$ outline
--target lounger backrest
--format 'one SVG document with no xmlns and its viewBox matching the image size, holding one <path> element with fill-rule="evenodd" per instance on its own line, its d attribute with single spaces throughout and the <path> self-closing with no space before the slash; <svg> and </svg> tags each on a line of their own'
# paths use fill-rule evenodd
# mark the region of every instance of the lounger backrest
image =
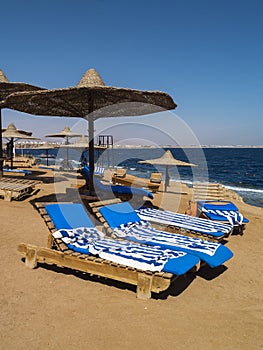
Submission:
<svg viewBox="0 0 263 350">
<path fill-rule="evenodd" d="M 162 178 L 162 174 L 160 173 L 152 173 L 150 178 L 150 182 L 155 183 L 161 183 Z"/>
<path fill-rule="evenodd" d="M 224 188 L 221 184 L 217 183 L 194 182 L 193 184 L 193 188 L 194 200 L 207 200 L 224 199 Z"/>
<path fill-rule="evenodd" d="M 94 225 L 90 219 L 87 213 L 81 204 L 67 203 L 62 203 L 58 204 L 49 204 L 45 205 L 46 210 L 52 221 L 57 229 L 69 229 L 81 227 L 94 227 Z"/>
<path fill-rule="evenodd" d="M 119 204 L 114 204 L 102 207 L 99 210 L 102 215 L 107 222 L 109 226 L 113 229 L 123 224 L 124 224 L 139 222 L 142 220 L 140 218 L 132 207 L 128 202 L 124 202 Z"/>
<path fill-rule="evenodd" d="M 114 174 L 115 176 L 120 177 L 125 177 L 126 173 L 126 169 L 118 168 L 117 169 Z"/>
</svg>

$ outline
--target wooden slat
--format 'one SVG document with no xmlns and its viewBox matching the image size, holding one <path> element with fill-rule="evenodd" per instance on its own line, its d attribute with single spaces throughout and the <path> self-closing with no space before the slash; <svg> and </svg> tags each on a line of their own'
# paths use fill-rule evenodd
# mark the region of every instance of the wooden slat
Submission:
<svg viewBox="0 0 263 350">
<path fill-rule="evenodd" d="M 201 183 L 195 182 L 197 183 L 193 183 L 193 189 L 194 199 L 196 200 L 223 199 L 224 195 L 224 188 L 221 184 L 205 183 Z"/>
<path fill-rule="evenodd" d="M 163 275 L 140 271 L 141 270 L 123 268 L 121 265 L 111 263 L 105 260 L 102 263 L 96 259 L 81 259 L 73 255 L 67 255 L 62 252 L 46 248 L 39 247 L 23 243 L 18 245 L 18 250 L 26 259 L 26 265 L 31 268 L 36 267 L 37 263 L 53 264 L 92 274 L 100 276 L 135 285 L 137 285 L 137 297 L 141 299 L 147 299 L 151 297 L 151 292 L 159 293 L 169 287 L 173 275 L 164 273 Z"/>
<path fill-rule="evenodd" d="M 28 180 L 12 178 L 5 177 L 0 179 L 0 195 L 3 195 L 5 200 L 11 201 L 13 199 L 18 199 L 25 195 L 25 194 L 32 193 L 32 192 L 34 188 L 37 184 L 41 183 L 41 181 L 33 180 Z"/>
</svg>

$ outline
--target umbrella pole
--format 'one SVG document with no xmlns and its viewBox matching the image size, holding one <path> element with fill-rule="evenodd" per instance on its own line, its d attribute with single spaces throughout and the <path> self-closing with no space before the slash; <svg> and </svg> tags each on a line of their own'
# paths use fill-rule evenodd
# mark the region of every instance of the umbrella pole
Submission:
<svg viewBox="0 0 263 350">
<path fill-rule="evenodd" d="M 94 191 L 94 183 L 93 179 L 94 175 L 94 120 L 92 115 L 91 114 L 88 118 L 89 134 L 89 167 L 90 171 L 89 182 L 89 194 L 92 195 Z M 93 109 L 93 105 L 91 108 Z"/>
<path fill-rule="evenodd" d="M 169 176 L 168 171 L 168 167 L 166 164 L 166 168 L 165 181 L 165 192 L 167 192 L 167 188 L 169 185 Z"/>
<path fill-rule="evenodd" d="M 12 137 L 10 142 L 11 156 L 11 169 L 13 169 L 13 152 L 14 144 L 14 140 Z"/>
<path fill-rule="evenodd" d="M 2 133 L 2 122 L 1 107 L 0 109 L 0 178 L 4 177 L 3 176 L 3 150 Z"/>
<path fill-rule="evenodd" d="M 66 148 L 66 165 L 68 169 L 69 167 L 69 150 L 70 149 Z M 70 138 L 66 137 L 66 145 L 70 144 L 69 143 L 69 139 Z"/>
<path fill-rule="evenodd" d="M 46 149 L 46 165 L 48 166 L 49 165 L 48 160 L 48 149 Z"/>
</svg>

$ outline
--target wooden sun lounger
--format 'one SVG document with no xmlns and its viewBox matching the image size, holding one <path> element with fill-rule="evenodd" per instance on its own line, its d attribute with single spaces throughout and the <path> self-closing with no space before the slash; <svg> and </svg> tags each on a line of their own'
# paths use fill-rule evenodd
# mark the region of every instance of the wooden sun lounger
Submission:
<svg viewBox="0 0 263 350">
<path fill-rule="evenodd" d="M 26 195 L 31 194 L 37 184 L 41 183 L 41 181 L 35 180 L 28 180 L 4 177 L 0 179 L 0 195 L 4 197 L 4 200 L 9 201 L 13 199 L 20 199 Z"/>
<path fill-rule="evenodd" d="M 22 158 L 13 158 L 13 166 L 16 167 L 23 167 L 30 168 L 33 166 L 35 162 L 34 158 L 20 157 Z M 5 160 L 5 165 L 11 166 L 11 160 Z"/>
<path fill-rule="evenodd" d="M 207 234 L 203 234 L 200 232 L 189 229 L 184 229 L 179 227 L 175 225 L 166 225 L 158 223 L 152 223 L 153 227 L 159 230 L 163 230 L 167 232 L 185 235 L 186 236 L 195 237 L 207 240 L 214 242 L 221 242 L 225 241 L 227 237 L 231 234 L 231 230 L 227 235 L 225 233 L 221 236 L 216 237 L 212 235 Z M 90 202 L 86 203 L 90 210 L 95 216 L 103 225 L 107 233 L 110 235 L 114 232 L 112 230 L 100 212 L 99 209 L 105 206 L 113 204 L 117 204 L 122 202 L 121 200 L 116 198 L 117 199 L 107 200 Z"/>
<path fill-rule="evenodd" d="M 27 175 L 26 172 L 21 172 L 23 171 L 19 172 L 14 170 L 13 171 L 11 170 L 5 171 L 7 170 L 3 169 L 3 174 L 9 176 L 23 177 Z"/>
<path fill-rule="evenodd" d="M 136 293 L 137 298 L 142 299 L 147 299 L 151 298 L 151 292 L 159 293 L 167 289 L 178 276 L 165 272 L 152 272 L 139 270 L 134 268 L 108 261 L 104 259 L 89 255 L 77 253 L 71 250 L 60 240 L 55 240 L 52 235 L 52 234 L 56 229 L 51 219 L 46 211 L 43 203 L 37 203 L 35 206 L 41 215 L 48 227 L 50 232 L 48 240 L 48 248 L 40 247 L 23 243 L 19 244 L 18 250 L 25 259 L 26 266 L 30 268 L 35 268 L 37 263 L 46 264 L 52 264 L 95 275 L 119 281 L 137 286 Z"/>
<path fill-rule="evenodd" d="M 157 191 L 159 188 L 161 183 L 153 182 L 152 182 L 148 179 L 141 178 L 128 174 L 124 174 L 126 175 L 122 177 L 115 174 L 113 174 L 112 179 L 112 183 L 115 184 L 119 184 L 131 187 L 144 187 L 149 189 L 153 192 L 157 192 Z"/>
</svg>

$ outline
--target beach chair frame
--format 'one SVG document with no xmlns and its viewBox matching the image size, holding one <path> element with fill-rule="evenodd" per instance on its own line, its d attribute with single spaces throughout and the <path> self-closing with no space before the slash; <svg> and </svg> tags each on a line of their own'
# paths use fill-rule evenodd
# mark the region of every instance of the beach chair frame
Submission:
<svg viewBox="0 0 263 350">
<path fill-rule="evenodd" d="M 206 213 L 198 208 L 198 202 L 201 201 L 208 201 L 206 202 L 216 201 L 220 204 L 221 201 L 225 202 L 226 194 L 226 189 L 222 184 L 218 183 L 194 182 L 193 185 L 193 201 L 189 201 L 189 205 L 186 211 L 186 214 L 193 216 L 202 218 L 210 220 Z M 246 223 L 242 223 L 241 225 L 235 225 L 233 228 L 232 233 L 236 234 L 243 235 L 246 227 Z M 224 221 L 218 220 L 218 222 L 227 223 Z"/>
<path fill-rule="evenodd" d="M 135 176 L 134 175 L 126 174 L 123 176 L 119 176 L 115 174 L 113 174 L 111 180 L 113 184 L 118 184 L 131 187 L 135 187 L 140 188 L 140 187 L 147 188 L 153 192 L 154 194 L 158 191 L 161 184 L 161 182 L 153 182 L 149 179 L 146 179 Z"/>
<path fill-rule="evenodd" d="M 34 190 L 36 185 L 41 183 L 41 181 L 35 180 L 28 180 L 12 178 L 5 177 L 0 179 L 0 195 L 4 197 L 4 200 L 8 201 L 12 201 L 14 199 L 18 200 L 25 196 L 31 195 Z"/>
<path fill-rule="evenodd" d="M 95 275 L 126 283 L 131 284 L 136 286 L 136 295 L 138 299 L 147 299 L 151 298 L 151 293 L 159 293 L 169 288 L 171 284 L 178 276 L 165 272 L 156 272 L 144 271 L 109 261 L 104 259 L 89 255 L 77 253 L 71 250 L 60 240 L 54 239 L 52 234 L 56 229 L 45 208 L 45 203 L 35 203 L 35 207 L 38 211 L 49 229 L 49 234 L 46 248 L 23 243 L 19 244 L 18 250 L 25 259 L 26 266 L 30 268 L 36 268 L 38 263 L 43 264 L 51 264 L 68 268 L 87 273 L 91 275 Z"/>
<path fill-rule="evenodd" d="M 175 225 L 167 225 L 159 223 L 151 223 L 153 227 L 157 229 L 164 230 L 167 232 L 180 234 L 192 237 L 195 237 L 203 239 L 221 243 L 227 239 L 227 237 L 231 235 L 232 231 L 231 231 L 227 234 L 223 234 L 222 236 L 216 237 L 208 234 L 204 234 L 200 232 L 194 231 L 190 229 L 187 230 L 182 228 Z M 88 203 L 88 206 L 92 212 L 96 217 L 103 225 L 105 229 L 108 234 L 113 234 L 113 231 L 107 223 L 101 214 L 99 210 L 102 207 L 106 205 L 115 204 L 121 203 L 121 200 L 117 199 L 110 200 L 91 202 Z"/>
</svg>

